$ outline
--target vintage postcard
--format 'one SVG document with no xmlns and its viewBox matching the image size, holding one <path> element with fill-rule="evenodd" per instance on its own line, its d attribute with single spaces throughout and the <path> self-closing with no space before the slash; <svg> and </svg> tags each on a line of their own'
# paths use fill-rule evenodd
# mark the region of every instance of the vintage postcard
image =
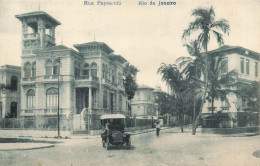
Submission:
<svg viewBox="0 0 260 166">
<path fill-rule="evenodd" d="M 260 0 L 0 0 L 0 165 L 53 166 L 59 165 L 72 166 L 120 165 L 139 166 L 202 166 L 260 166 L 259 106 L 260 56 Z"/>
</svg>

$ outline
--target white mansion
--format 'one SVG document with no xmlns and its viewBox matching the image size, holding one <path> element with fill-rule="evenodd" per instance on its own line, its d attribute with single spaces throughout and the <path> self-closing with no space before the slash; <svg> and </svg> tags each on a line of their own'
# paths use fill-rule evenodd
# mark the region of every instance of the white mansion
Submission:
<svg viewBox="0 0 260 166">
<path fill-rule="evenodd" d="M 102 42 L 92 42 L 81 44 L 75 44 L 74 46 L 77 50 L 72 49 L 62 45 L 55 45 L 55 28 L 61 23 L 45 12 L 41 11 L 34 12 L 18 15 L 15 17 L 20 20 L 22 24 L 22 53 L 21 90 L 21 109 L 19 115 L 23 117 L 40 115 L 49 116 L 57 116 L 58 107 L 62 116 L 73 114 L 75 118 L 82 113 L 82 110 L 86 110 L 90 114 L 100 115 L 106 113 L 119 113 L 128 114 L 128 107 L 127 98 L 123 84 L 123 65 L 126 61 L 122 56 L 113 54 L 113 50 L 106 44 Z"/>
<path fill-rule="evenodd" d="M 222 60 L 226 62 L 220 72 L 224 74 L 231 71 L 236 71 L 237 75 L 235 82 L 236 85 L 242 84 L 244 85 L 248 85 L 255 81 L 258 82 L 260 81 L 259 76 L 259 68 L 260 54 L 245 48 L 237 46 L 228 46 L 226 45 L 214 50 L 208 52 L 209 56 L 221 57 L 225 58 Z M 251 113 L 255 116 L 259 116 L 259 110 L 253 110 L 247 105 L 248 99 L 239 96 L 233 93 L 229 93 L 227 97 L 228 101 L 215 100 L 214 105 L 214 111 L 215 113 L 219 111 L 223 113 L 227 113 L 231 119 L 228 123 L 226 127 L 240 127 L 241 121 L 245 121 L 246 116 L 245 113 Z M 211 103 L 207 101 L 204 105 L 202 113 L 204 117 L 211 114 Z"/>
</svg>

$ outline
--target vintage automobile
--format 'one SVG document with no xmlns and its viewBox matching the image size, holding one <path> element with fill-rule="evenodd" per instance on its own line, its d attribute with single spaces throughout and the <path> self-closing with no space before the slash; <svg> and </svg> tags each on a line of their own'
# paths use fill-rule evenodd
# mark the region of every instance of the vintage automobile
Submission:
<svg viewBox="0 0 260 166">
<path fill-rule="evenodd" d="M 107 115 L 102 115 L 100 118 L 101 124 L 104 128 L 104 132 L 101 135 L 103 147 L 106 147 L 107 151 L 109 149 L 111 145 L 114 145 L 121 146 L 125 144 L 126 144 L 127 149 L 130 149 L 131 143 L 130 134 L 125 132 L 125 116 L 121 114 L 105 114 Z"/>
</svg>

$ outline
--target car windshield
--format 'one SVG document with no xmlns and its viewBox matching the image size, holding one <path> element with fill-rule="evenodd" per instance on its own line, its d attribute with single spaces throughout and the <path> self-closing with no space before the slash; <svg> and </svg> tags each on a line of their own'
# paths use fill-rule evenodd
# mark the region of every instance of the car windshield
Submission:
<svg viewBox="0 0 260 166">
<path fill-rule="evenodd" d="M 108 128 L 114 130 L 123 130 L 125 126 L 125 124 L 124 119 L 105 119 L 104 122 L 104 124 L 108 123 Z"/>
</svg>

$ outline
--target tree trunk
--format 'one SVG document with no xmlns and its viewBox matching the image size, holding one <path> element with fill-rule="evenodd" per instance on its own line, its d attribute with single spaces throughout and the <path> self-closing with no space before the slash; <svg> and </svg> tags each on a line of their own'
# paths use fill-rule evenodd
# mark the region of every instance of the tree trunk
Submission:
<svg viewBox="0 0 260 166">
<path fill-rule="evenodd" d="M 193 106 L 193 116 L 192 123 L 194 126 L 195 121 L 196 111 L 196 101 L 194 101 Z"/>
<path fill-rule="evenodd" d="M 214 98 L 212 97 L 211 103 L 212 115 L 214 114 Z"/>
<path fill-rule="evenodd" d="M 204 103 L 205 103 L 207 91 L 208 83 L 208 58 L 207 49 L 207 45 L 205 48 L 206 57 L 206 61 L 205 74 L 205 87 L 204 92 L 202 98 L 201 107 L 200 105 L 200 110 L 197 116 L 194 124 L 192 128 L 192 135 L 195 135 L 196 134 L 196 130 L 198 126 L 199 121 L 203 107 Z"/>
<path fill-rule="evenodd" d="M 181 131 L 182 133 L 183 131 L 183 113 L 181 113 L 180 118 Z"/>
</svg>

